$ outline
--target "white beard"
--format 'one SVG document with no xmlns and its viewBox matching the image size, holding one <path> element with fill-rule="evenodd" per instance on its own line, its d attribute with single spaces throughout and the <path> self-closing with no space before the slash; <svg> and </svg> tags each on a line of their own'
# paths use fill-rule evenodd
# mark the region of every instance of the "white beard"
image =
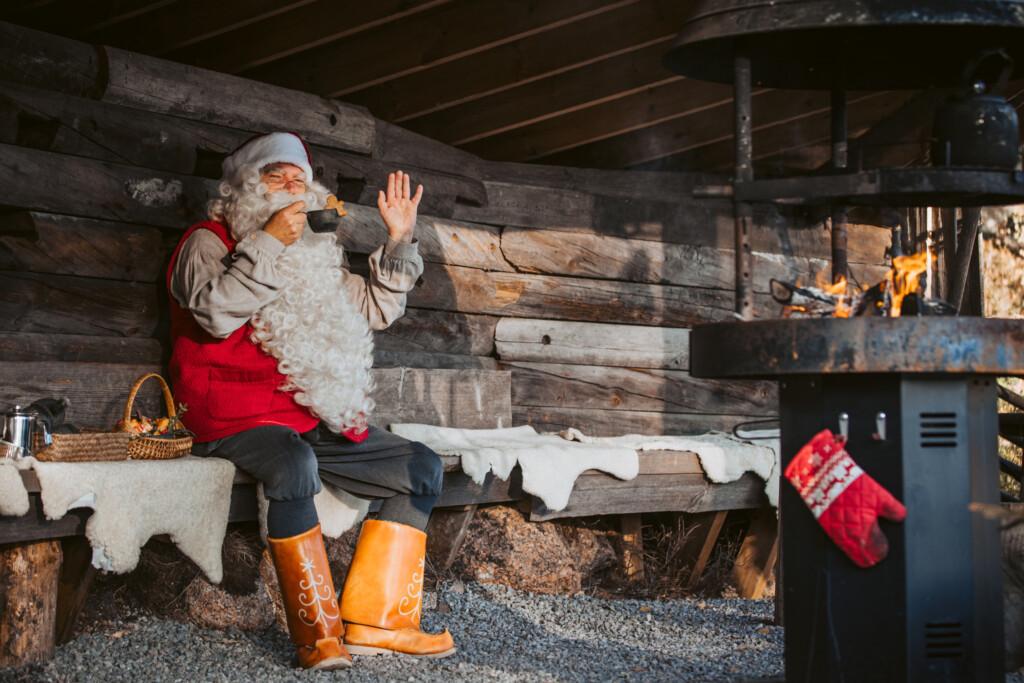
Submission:
<svg viewBox="0 0 1024 683">
<path fill-rule="evenodd" d="M 266 352 L 278 360 L 278 369 L 289 378 L 282 390 L 295 391 L 295 400 L 308 408 L 333 431 L 365 427 L 373 407 L 372 386 L 373 339 L 367 320 L 349 300 L 343 287 L 342 250 L 333 234 L 319 235 L 307 229 L 302 238 L 286 248 L 276 260 L 276 270 L 285 282 L 280 296 L 252 316 L 253 339 Z M 239 222 L 229 224 L 236 239 L 264 226 L 270 214 L 300 199 L 307 201 L 307 209 L 324 205 L 318 199 L 284 193 L 254 197 L 249 193 L 238 193 L 225 212 L 225 218 Z"/>
</svg>

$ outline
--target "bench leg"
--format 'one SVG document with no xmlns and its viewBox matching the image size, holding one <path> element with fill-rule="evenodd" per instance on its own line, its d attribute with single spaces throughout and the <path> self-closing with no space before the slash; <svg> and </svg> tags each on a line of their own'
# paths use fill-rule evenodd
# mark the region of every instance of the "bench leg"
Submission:
<svg viewBox="0 0 1024 683">
<path fill-rule="evenodd" d="M 478 506 L 473 504 L 458 508 L 450 509 L 435 509 L 432 514 L 426 530 L 427 536 L 427 551 L 428 561 L 436 574 L 446 571 L 452 566 L 465 539 L 466 533 Z"/>
<path fill-rule="evenodd" d="M 778 522 L 774 508 L 762 508 L 755 511 L 748 531 L 742 543 L 733 567 L 733 576 L 740 598 L 757 599 L 762 598 L 772 577 L 778 556 L 779 539 L 778 534 Z"/>
<path fill-rule="evenodd" d="M 711 513 L 701 513 L 695 516 L 696 529 L 687 541 L 687 553 L 696 555 L 689 578 L 685 586 L 685 590 L 693 590 L 697 585 L 706 567 L 725 521 L 729 511 L 719 511 Z"/>
<path fill-rule="evenodd" d="M 641 514 L 627 514 L 619 517 L 622 547 L 622 566 L 624 575 L 628 581 L 643 581 L 645 569 L 643 551 Z"/>
<path fill-rule="evenodd" d="M 71 639 L 76 621 L 86 601 L 89 591 L 97 572 L 91 563 L 92 549 L 87 539 L 82 536 L 72 536 L 62 540 L 63 563 L 61 568 L 57 598 L 56 631 L 56 641 L 58 645 L 64 644 Z"/>
<path fill-rule="evenodd" d="M 51 658 L 55 648 L 56 605 L 62 553 L 58 539 L 0 546 L 0 667 L 18 666 Z"/>
</svg>

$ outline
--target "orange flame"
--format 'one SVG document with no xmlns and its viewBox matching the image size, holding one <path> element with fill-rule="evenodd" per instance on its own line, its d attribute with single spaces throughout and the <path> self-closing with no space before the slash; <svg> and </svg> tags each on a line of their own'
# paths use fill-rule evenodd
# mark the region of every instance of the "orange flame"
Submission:
<svg viewBox="0 0 1024 683">
<path fill-rule="evenodd" d="M 816 276 L 816 281 L 820 289 L 825 293 L 831 296 L 835 297 L 835 308 L 833 313 L 833 317 L 842 318 L 848 318 L 852 316 L 853 312 L 848 291 L 849 285 L 845 276 L 841 276 L 833 283 L 829 284 L 822 270 Z"/>
<path fill-rule="evenodd" d="M 924 251 L 913 255 L 896 257 L 893 260 L 893 266 L 886 278 L 887 286 L 891 295 L 891 307 L 889 313 L 890 317 L 900 317 L 903 299 L 908 295 L 918 292 L 920 288 L 920 276 L 927 271 L 932 256 L 930 252 Z"/>
</svg>

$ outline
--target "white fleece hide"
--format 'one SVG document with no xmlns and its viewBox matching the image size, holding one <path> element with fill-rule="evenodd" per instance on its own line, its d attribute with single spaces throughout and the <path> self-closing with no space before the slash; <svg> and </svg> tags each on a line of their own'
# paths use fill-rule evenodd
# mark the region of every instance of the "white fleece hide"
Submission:
<svg viewBox="0 0 1024 683">
<path fill-rule="evenodd" d="M 392 424 L 389 430 L 407 439 L 423 443 L 439 454 L 461 456 L 462 470 L 478 484 L 482 484 L 489 472 L 506 481 L 517 463 L 521 466 L 523 477 L 523 490 L 539 498 L 552 511 L 563 510 L 567 505 L 576 479 L 584 472 L 591 469 L 599 470 L 623 480 L 635 479 L 640 469 L 636 449 L 616 444 L 574 442 L 552 434 L 540 434 L 529 426 L 500 429 L 457 429 L 418 424 Z"/>
<path fill-rule="evenodd" d="M 49 519 L 59 519 L 74 507 L 92 507 L 94 511 L 87 521 L 85 532 L 93 550 L 93 566 L 120 574 L 136 568 L 142 546 L 154 535 L 167 534 L 183 553 L 195 562 L 211 582 L 220 583 L 222 576 L 221 552 L 227 524 L 235 466 L 225 459 L 186 457 L 169 460 L 137 460 L 75 463 L 37 462 L 34 467 L 40 482 L 44 514 Z"/>
<path fill-rule="evenodd" d="M 13 463 L 0 462 L 0 516 L 21 516 L 29 512 L 29 494 L 25 488 L 18 468 Z"/>
<path fill-rule="evenodd" d="M 368 512 L 370 501 L 354 496 L 339 488 L 330 485 L 325 482 L 321 491 L 313 497 L 323 536 L 331 538 L 338 538 L 365 518 Z M 267 539 L 267 515 L 270 501 L 264 495 L 262 482 L 257 484 L 258 510 L 261 536 L 265 544 Z"/>
<path fill-rule="evenodd" d="M 714 432 L 692 436 L 653 436 L 633 434 L 614 437 L 590 437 L 574 428 L 561 431 L 562 437 L 583 443 L 615 445 L 642 450 L 688 451 L 696 454 L 708 479 L 716 483 L 729 483 L 737 480 L 747 471 L 753 472 L 766 481 L 765 492 L 771 505 L 777 508 L 779 486 L 778 439 L 767 438 L 760 445 L 741 440 L 724 433 Z M 771 432 L 755 432 L 750 435 L 756 438 L 768 437 Z"/>
</svg>

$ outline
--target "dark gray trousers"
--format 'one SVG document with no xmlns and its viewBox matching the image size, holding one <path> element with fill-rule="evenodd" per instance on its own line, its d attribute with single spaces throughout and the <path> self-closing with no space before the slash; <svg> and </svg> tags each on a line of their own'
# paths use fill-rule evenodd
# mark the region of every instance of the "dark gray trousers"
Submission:
<svg viewBox="0 0 1024 683">
<path fill-rule="evenodd" d="M 378 518 L 408 525 L 423 530 L 442 490 L 443 466 L 439 456 L 421 443 L 409 441 L 385 430 L 371 427 L 367 440 L 357 444 L 331 432 L 322 425 L 304 434 L 283 426 L 258 427 L 222 439 L 194 445 L 194 455 L 220 457 L 230 460 L 240 469 L 263 483 L 265 496 L 271 501 L 271 515 L 279 533 L 269 530 L 274 537 L 294 535 L 316 524 L 315 513 L 311 500 L 325 481 L 358 497 L 384 499 Z M 274 501 L 292 502 L 288 505 L 275 506 Z"/>
</svg>

